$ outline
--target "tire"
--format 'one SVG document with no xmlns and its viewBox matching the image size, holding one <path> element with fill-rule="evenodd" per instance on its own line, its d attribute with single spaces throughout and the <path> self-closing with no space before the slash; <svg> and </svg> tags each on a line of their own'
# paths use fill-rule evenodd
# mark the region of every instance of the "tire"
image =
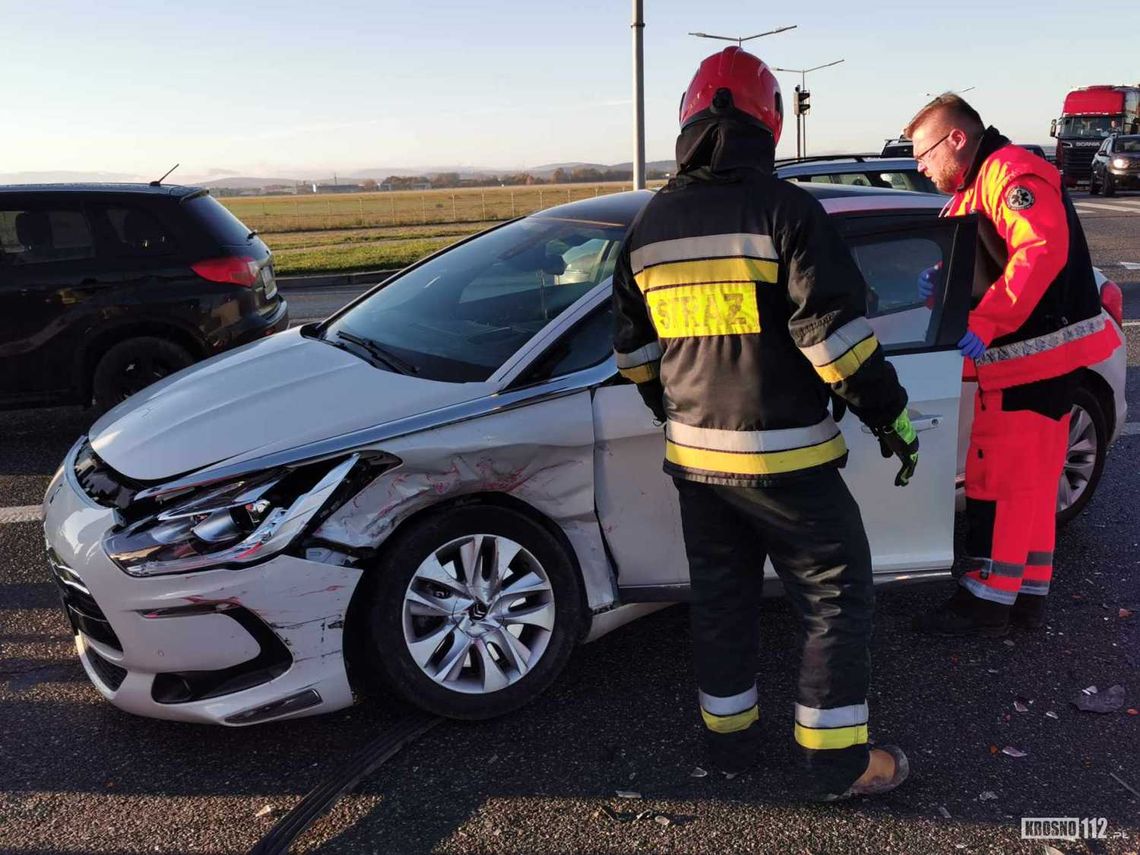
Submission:
<svg viewBox="0 0 1140 855">
<path fill-rule="evenodd" d="M 1102 183 L 1103 194 L 1106 198 L 1115 196 L 1116 192 L 1115 182 L 1112 174 L 1106 171 Z"/>
<path fill-rule="evenodd" d="M 1103 471 L 1109 440 L 1108 424 L 1100 401 L 1089 388 L 1082 386 L 1077 389 L 1070 419 L 1070 434 L 1065 465 L 1058 491 L 1057 522 L 1058 527 L 1066 525 L 1082 511 L 1091 499 L 1098 485 Z"/>
<path fill-rule="evenodd" d="M 99 411 L 105 411 L 153 383 L 190 365 L 195 361 L 191 353 L 181 346 L 164 338 L 145 336 L 125 340 L 113 346 L 102 355 L 94 371 L 92 385 L 94 406 Z"/>
<path fill-rule="evenodd" d="M 384 686 L 414 706 L 451 719 L 484 719 L 499 716 L 525 705 L 544 691 L 562 670 L 579 638 L 586 611 L 579 575 L 561 543 L 542 526 L 519 511 L 496 506 L 476 505 L 453 508 L 412 524 L 368 573 L 349 619 L 363 624 L 349 627 L 354 668 L 373 688 Z M 527 596 L 496 601 L 494 578 L 489 581 L 477 571 L 502 560 L 509 551 L 512 555 L 501 578 Z M 509 615 L 525 616 L 529 622 L 511 621 Z M 463 584 L 459 576 L 471 576 L 472 585 Z M 472 595 L 473 588 L 481 592 L 482 603 Z"/>
</svg>

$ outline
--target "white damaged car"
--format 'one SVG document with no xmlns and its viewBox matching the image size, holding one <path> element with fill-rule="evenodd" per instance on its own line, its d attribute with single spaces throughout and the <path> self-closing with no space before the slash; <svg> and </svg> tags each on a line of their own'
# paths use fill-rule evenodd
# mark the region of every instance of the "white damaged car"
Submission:
<svg viewBox="0 0 1140 855">
<path fill-rule="evenodd" d="M 610 273 L 630 222 L 650 196 L 641 191 L 568 204 L 497 227 L 416 264 L 324 322 L 284 332 L 166 378 L 107 413 L 70 451 L 46 493 L 44 513 L 49 558 L 86 672 L 101 694 L 125 711 L 167 719 L 237 725 L 337 710 L 369 688 L 385 688 L 429 711 L 464 719 L 499 715 L 533 698 L 552 682 L 574 648 L 655 607 L 687 598 L 688 579 L 674 488 L 662 471 L 663 438 L 633 387 L 619 378 L 611 352 Z M 973 266 L 974 220 L 937 220 L 941 197 L 853 188 L 809 187 L 836 220 L 868 282 L 870 320 L 910 394 L 911 416 L 922 442 L 920 466 L 909 488 L 893 487 L 894 464 L 880 457 L 876 440 L 850 415 L 840 423 L 852 455 L 844 475 L 863 510 L 878 581 L 944 576 L 952 564 L 955 491 L 968 410 L 955 343 L 964 331 Z M 1069 476 L 1080 475 L 1080 493 L 1069 491 L 1063 512 L 1078 511 L 1094 490 L 1107 446 L 1124 421 L 1124 349 L 1084 376 Z M 919 272 L 941 261 L 948 274 L 931 310 L 914 288 Z"/>
</svg>

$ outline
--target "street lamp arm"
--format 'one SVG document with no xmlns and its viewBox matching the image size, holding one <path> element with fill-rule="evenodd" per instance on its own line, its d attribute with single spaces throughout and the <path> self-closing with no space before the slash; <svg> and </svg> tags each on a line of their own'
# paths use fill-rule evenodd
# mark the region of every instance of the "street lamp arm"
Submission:
<svg viewBox="0 0 1140 855">
<path fill-rule="evenodd" d="M 835 61 L 804 70 L 803 74 L 804 73 L 810 72 L 837 65 L 845 61 L 845 59 L 841 59 L 836 61 Z"/>
</svg>

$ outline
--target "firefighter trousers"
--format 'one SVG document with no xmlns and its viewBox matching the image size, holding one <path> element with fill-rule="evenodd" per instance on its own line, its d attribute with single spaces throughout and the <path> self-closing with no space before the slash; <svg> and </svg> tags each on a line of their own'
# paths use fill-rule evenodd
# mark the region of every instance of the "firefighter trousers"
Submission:
<svg viewBox="0 0 1140 855">
<path fill-rule="evenodd" d="M 1018 597 L 1047 596 L 1052 576 L 1058 486 L 1068 446 L 1069 413 L 1072 397 L 1072 375 L 1053 380 L 1002 390 L 977 392 L 973 424 L 966 466 L 967 571 L 958 581 L 977 598 L 1011 606 Z"/>
<path fill-rule="evenodd" d="M 822 794 L 842 794 L 865 770 L 869 761 L 867 692 L 869 680 L 873 598 L 870 552 L 859 509 L 837 469 L 828 467 L 761 487 L 725 487 L 676 479 L 692 592 L 690 616 L 700 708 L 712 759 L 752 749 L 759 740 L 758 692 L 755 680 L 759 635 L 758 603 L 761 593 L 765 558 L 770 557 L 801 623 L 801 657 L 793 733 L 814 787 Z M 791 640 L 779 655 L 792 650 Z"/>
</svg>

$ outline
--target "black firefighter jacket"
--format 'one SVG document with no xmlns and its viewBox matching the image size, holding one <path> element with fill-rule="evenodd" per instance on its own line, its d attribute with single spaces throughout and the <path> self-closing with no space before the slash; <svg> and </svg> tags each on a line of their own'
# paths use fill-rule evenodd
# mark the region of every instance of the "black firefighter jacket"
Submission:
<svg viewBox="0 0 1140 855">
<path fill-rule="evenodd" d="M 865 317 L 866 285 L 847 248 L 819 202 L 803 190 L 773 176 L 774 144 L 768 132 L 733 119 L 713 119 L 685 128 L 676 144 L 680 174 L 652 198 L 632 228 L 614 274 L 615 350 L 619 371 L 638 384 L 644 398 L 666 419 L 665 473 L 697 482 L 735 486 L 757 486 L 820 467 L 844 465 L 848 449 L 827 404 L 836 395 L 866 424 L 876 429 L 890 424 L 904 408 L 907 397 Z"/>
</svg>

